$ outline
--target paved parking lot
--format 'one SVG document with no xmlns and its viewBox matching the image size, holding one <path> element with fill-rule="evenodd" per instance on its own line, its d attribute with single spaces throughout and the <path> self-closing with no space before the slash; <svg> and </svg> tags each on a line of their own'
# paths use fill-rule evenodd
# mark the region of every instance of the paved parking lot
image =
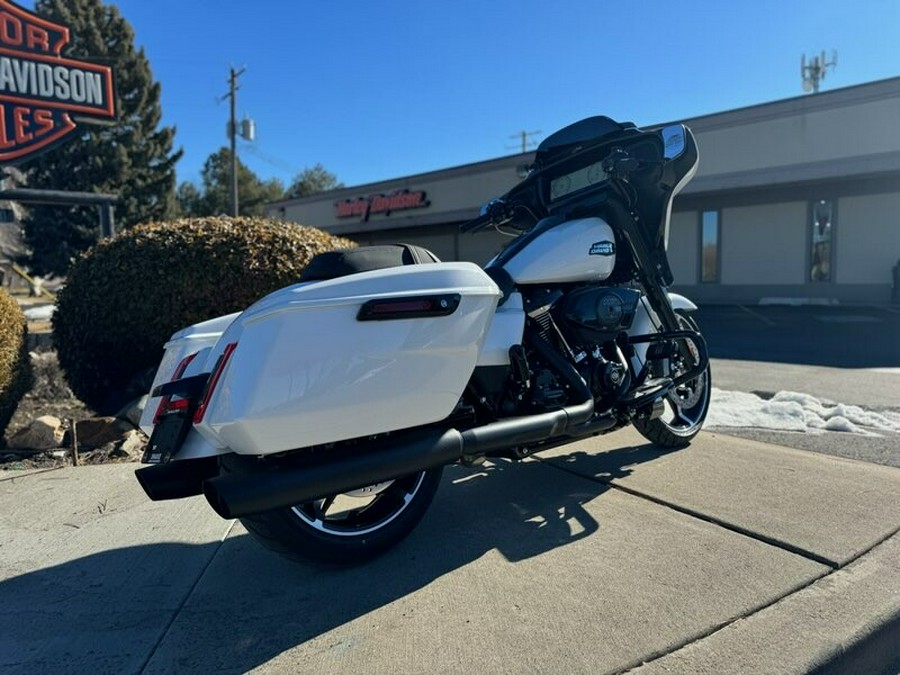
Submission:
<svg viewBox="0 0 900 675">
<path fill-rule="evenodd" d="M 900 307 L 816 306 L 709 306 L 701 307 L 696 317 L 706 338 L 713 361 L 713 383 L 718 389 L 756 393 L 765 398 L 782 391 L 801 392 L 832 403 L 858 406 L 870 411 L 900 411 Z M 716 431 L 734 436 L 852 459 L 900 467 L 900 434 L 888 432 L 869 436 L 849 433 L 802 433 L 755 428 L 721 428 Z"/>
<path fill-rule="evenodd" d="M 254 543 L 239 523 L 219 519 L 201 497 L 166 503 L 148 502 L 133 477 L 133 465 L 85 466 L 0 478 L 0 670 L 4 673 L 371 673 L 376 674 L 435 673 L 486 674 L 559 673 L 727 673 L 882 672 L 900 662 L 900 470 L 766 445 L 704 432 L 688 450 L 666 453 L 625 430 L 555 450 L 538 460 L 447 470 L 436 500 L 417 530 L 401 545 L 366 567 L 326 569 L 284 560 Z"/>
<path fill-rule="evenodd" d="M 713 358 L 826 366 L 848 368 L 900 368 L 900 307 L 818 306 L 811 305 L 781 306 L 703 305 L 696 316 L 706 338 Z"/>
<path fill-rule="evenodd" d="M 354 672 L 397 673 L 648 673 L 898 672 L 900 658 L 900 468 L 847 460 L 848 435 L 831 434 L 839 451 L 829 452 L 822 439 L 802 434 L 780 438 L 705 430 L 688 449 L 672 453 L 652 447 L 630 429 L 558 449 L 524 463 L 448 469 L 434 504 L 412 537 L 371 565 L 350 569 L 326 569 L 283 560 L 254 543 L 238 522 L 219 520 L 201 497 L 161 504 L 147 501 L 133 477 L 133 465 L 92 466 L 0 476 L 0 669 L 5 673 Z M 767 392 L 789 387 L 847 403 L 890 408 L 898 404 L 900 313 L 893 308 L 703 307 L 697 316 L 710 344 L 717 387 Z M 816 453 L 792 449 L 802 437 Z"/>
</svg>

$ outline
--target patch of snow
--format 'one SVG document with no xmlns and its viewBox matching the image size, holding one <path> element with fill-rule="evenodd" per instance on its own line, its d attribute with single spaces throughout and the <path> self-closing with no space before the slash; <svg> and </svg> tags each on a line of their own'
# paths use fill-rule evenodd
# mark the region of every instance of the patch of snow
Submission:
<svg viewBox="0 0 900 675">
<path fill-rule="evenodd" d="M 51 304 L 29 308 L 23 312 L 27 320 L 32 321 L 50 321 L 55 310 L 55 305 Z"/>
<path fill-rule="evenodd" d="M 771 399 L 766 400 L 754 394 L 713 389 L 709 413 L 705 423 L 705 427 L 750 427 L 782 431 L 810 432 L 814 433 L 827 431 L 842 432 L 864 435 L 877 435 L 881 432 L 900 433 L 900 413 L 890 412 L 879 413 L 865 410 L 858 406 L 828 403 L 805 393 L 784 391 L 776 393 Z"/>
</svg>

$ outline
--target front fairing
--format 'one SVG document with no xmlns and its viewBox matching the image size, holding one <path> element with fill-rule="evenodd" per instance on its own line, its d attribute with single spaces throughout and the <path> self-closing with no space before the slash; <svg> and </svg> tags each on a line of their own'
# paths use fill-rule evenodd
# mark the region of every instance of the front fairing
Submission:
<svg viewBox="0 0 900 675">
<path fill-rule="evenodd" d="M 690 181 L 697 169 L 698 155 L 696 143 L 689 129 L 679 124 L 660 129 L 642 130 L 628 124 L 618 124 L 607 118 L 588 118 L 551 136 L 538 149 L 534 166 L 529 176 L 503 197 L 504 201 L 515 206 L 515 214 L 526 223 L 519 226 L 526 230 L 550 216 L 562 221 L 598 215 L 605 218 L 618 230 L 622 227 L 610 214 L 614 201 L 625 207 L 627 215 L 636 216 L 636 228 L 628 228 L 627 238 L 638 237 L 640 242 L 630 242 L 633 249 L 645 252 L 646 259 L 639 261 L 646 268 L 657 270 L 660 282 L 668 287 L 673 281 L 667 257 L 669 224 L 674 196 Z M 601 180 L 554 198 L 554 184 L 561 176 L 577 175 L 584 167 L 601 164 L 611 153 L 622 151 L 637 160 L 639 166 L 622 180 Z"/>
</svg>

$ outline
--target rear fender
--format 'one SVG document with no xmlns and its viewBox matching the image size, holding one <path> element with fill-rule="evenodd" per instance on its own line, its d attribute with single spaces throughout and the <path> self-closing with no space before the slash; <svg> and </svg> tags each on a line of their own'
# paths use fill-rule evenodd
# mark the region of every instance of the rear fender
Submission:
<svg viewBox="0 0 900 675">
<path fill-rule="evenodd" d="M 198 354 L 182 375 L 185 377 L 201 373 L 208 353 L 222 334 L 236 319 L 239 313 L 234 313 L 193 325 L 176 332 L 164 346 L 164 354 L 153 381 L 150 392 L 154 391 L 159 386 L 171 381 L 180 363 L 190 354 Z M 144 408 L 139 426 L 148 436 L 153 431 L 153 420 L 160 403 L 160 398 L 151 395 Z"/>
</svg>

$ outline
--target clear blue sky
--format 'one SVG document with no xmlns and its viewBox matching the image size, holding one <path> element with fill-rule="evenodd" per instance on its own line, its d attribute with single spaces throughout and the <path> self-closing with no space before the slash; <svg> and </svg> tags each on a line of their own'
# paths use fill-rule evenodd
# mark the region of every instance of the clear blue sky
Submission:
<svg viewBox="0 0 900 675">
<path fill-rule="evenodd" d="M 177 126 L 176 143 L 186 151 L 178 167 L 179 180 L 198 181 L 206 157 L 224 144 L 228 104 L 216 100 L 226 92 L 229 66 L 246 67 L 238 94 L 238 116 L 248 115 L 256 121 L 257 141 L 238 145 L 242 160 L 263 178 L 276 177 L 288 182 L 295 172 L 319 162 L 350 186 L 516 153 L 515 132 L 541 130 L 537 140 L 579 118 L 599 114 L 643 124 L 660 123 L 801 95 L 800 55 L 838 50 L 838 68 L 827 72 L 822 91 L 900 75 L 900 0 L 735 0 L 729 1 L 521 0 L 383 1 L 299 0 L 120 0 L 115 3 L 135 29 L 137 45 L 145 47 L 155 78 L 161 82 L 164 123 Z"/>
</svg>

